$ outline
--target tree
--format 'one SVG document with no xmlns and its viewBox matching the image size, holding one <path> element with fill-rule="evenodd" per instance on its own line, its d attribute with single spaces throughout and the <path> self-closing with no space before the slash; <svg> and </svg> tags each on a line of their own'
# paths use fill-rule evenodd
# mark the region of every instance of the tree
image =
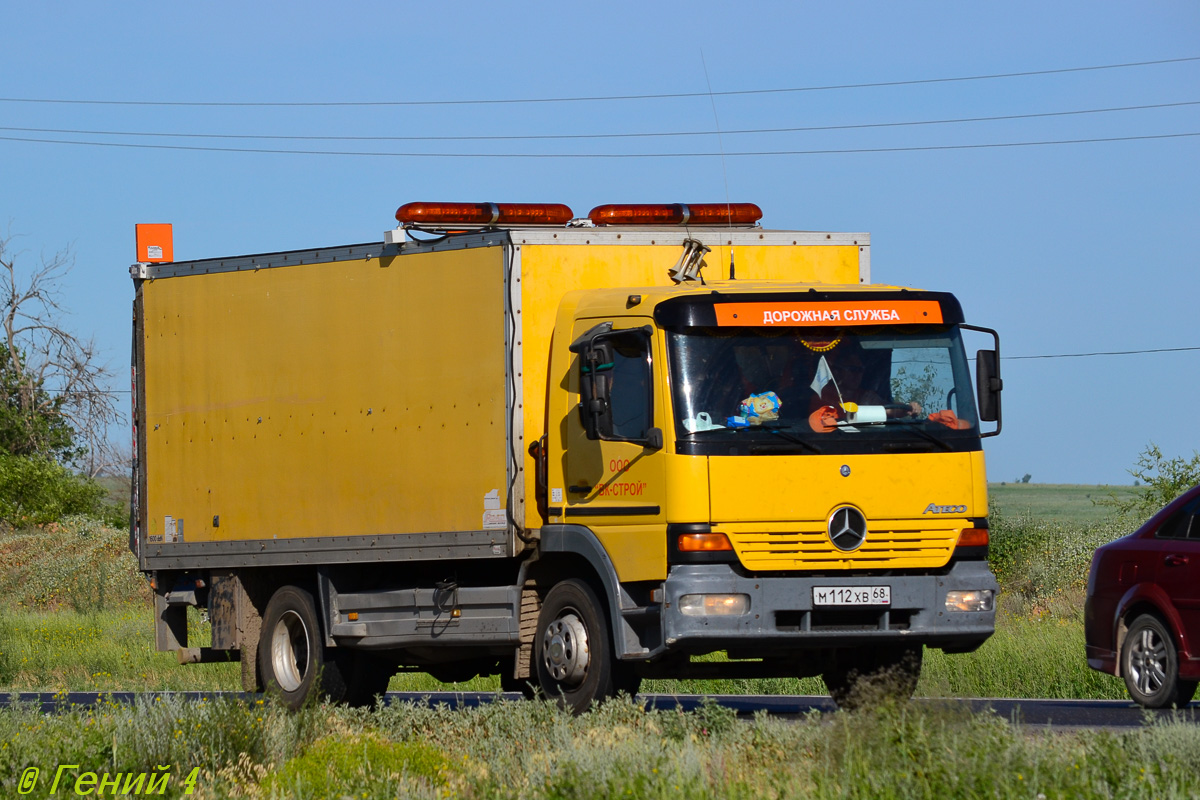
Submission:
<svg viewBox="0 0 1200 800">
<path fill-rule="evenodd" d="M 1127 498 L 1118 498 L 1114 492 L 1107 498 L 1097 500 L 1097 504 L 1115 507 L 1122 515 L 1139 519 L 1148 518 L 1188 489 L 1200 483 L 1200 452 L 1194 451 L 1190 460 L 1182 457 L 1166 458 L 1157 444 L 1151 443 L 1139 456 L 1134 468 L 1128 471 L 1135 479 L 1135 487 L 1139 482 L 1146 485 L 1142 491 Z"/>
<path fill-rule="evenodd" d="M 0 357 L 0 451 L 19 456 L 40 456 L 84 471 L 94 477 L 121 456 L 108 442 L 108 429 L 123 418 L 109 384 L 115 374 L 101 361 L 94 341 L 74 335 L 62 322 L 67 313 L 60 304 L 61 288 L 75 262 L 70 248 L 64 248 L 27 271 L 17 264 L 23 253 L 14 251 L 12 234 L 0 238 L 0 325 L 3 329 Z"/>
</svg>

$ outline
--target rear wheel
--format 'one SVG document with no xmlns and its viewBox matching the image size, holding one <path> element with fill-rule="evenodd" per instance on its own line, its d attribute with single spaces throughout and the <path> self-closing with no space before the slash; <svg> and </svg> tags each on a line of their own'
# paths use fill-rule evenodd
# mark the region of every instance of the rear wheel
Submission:
<svg viewBox="0 0 1200 800">
<path fill-rule="evenodd" d="M 1180 680 L 1178 676 L 1178 658 L 1171 632 L 1163 622 L 1154 616 L 1147 614 L 1135 618 L 1129 627 L 1123 642 L 1121 654 L 1121 671 L 1131 698 L 1146 708 L 1185 707 L 1196 693 L 1197 682 Z"/>
<path fill-rule="evenodd" d="M 923 649 L 919 645 L 843 651 L 836 656 L 833 663 L 822 675 L 832 698 L 840 708 L 848 710 L 867 707 L 883 700 L 909 700 L 915 691 L 921 672 Z"/>
<path fill-rule="evenodd" d="M 265 608 L 257 651 L 258 673 L 265 688 L 278 693 L 287 708 L 296 710 L 311 698 L 324 698 L 353 705 L 371 705 L 376 695 L 385 692 L 392 673 L 389 666 L 366 653 L 326 647 L 313 597 L 307 590 L 294 586 L 284 586 L 275 592 Z"/>
<path fill-rule="evenodd" d="M 318 678 L 324 671 L 324 651 L 315 604 L 310 593 L 296 586 L 284 586 L 277 590 L 269 601 L 264 614 L 258 650 L 259 673 L 266 688 L 278 692 L 285 705 L 294 710 L 303 705 L 313 692 L 319 690 Z"/>
<path fill-rule="evenodd" d="M 545 694 L 577 714 L 586 711 L 593 703 L 616 694 L 621 687 L 618 683 L 605 614 L 595 593 L 585 582 L 573 579 L 556 584 L 545 597 L 538 619 L 534 653 L 538 682 Z"/>
</svg>

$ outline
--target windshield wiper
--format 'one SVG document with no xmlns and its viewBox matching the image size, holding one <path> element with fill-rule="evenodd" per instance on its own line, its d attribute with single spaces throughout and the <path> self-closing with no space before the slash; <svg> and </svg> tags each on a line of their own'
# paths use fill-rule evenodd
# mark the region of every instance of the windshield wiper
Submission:
<svg viewBox="0 0 1200 800">
<path fill-rule="evenodd" d="M 953 445 L 925 429 L 923 425 L 924 421 L 906 421 L 898 419 L 889 419 L 882 421 L 861 423 L 856 423 L 851 427 L 863 427 L 879 425 L 892 426 L 900 426 L 939 446 L 948 451 L 954 450 Z"/>
<path fill-rule="evenodd" d="M 811 443 L 780 428 L 776 427 L 761 426 L 760 430 L 765 430 L 782 439 L 803 449 L 815 454 L 822 454 L 821 449 Z M 751 447 L 751 454 L 763 448 L 763 446 Z"/>
</svg>

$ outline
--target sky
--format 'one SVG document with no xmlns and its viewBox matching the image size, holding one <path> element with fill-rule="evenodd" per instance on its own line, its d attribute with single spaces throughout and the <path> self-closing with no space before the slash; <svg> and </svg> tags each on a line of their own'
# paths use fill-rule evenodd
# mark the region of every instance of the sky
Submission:
<svg viewBox="0 0 1200 800">
<path fill-rule="evenodd" d="M 72 330 L 95 339 L 118 374 L 113 387 L 127 390 L 135 222 L 171 222 L 178 260 L 381 241 L 399 204 L 419 200 L 566 202 L 580 217 L 597 204 L 619 202 L 755 202 L 767 228 L 871 233 L 874 280 L 955 293 L 970 323 L 996 328 L 1002 336 L 1003 432 L 985 441 L 990 481 L 1011 481 L 1030 473 L 1034 483 L 1131 483 L 1128 470 L 1151 441 L 1172 457 L 1200 450 L 1200 337 L 1196 238 L 1200 224 L 1200 60 L 1081 70 L 1200 56 L 1200 5 L 1193 2 L 828 3 L 456 3 L 232 3 L 8 3 L 0 13 L 0 226 L 27 268 L 67 247 L 76 261 L 62 296 Z M 1075 354 L 1195 348 L 1098 357 Z"/>
</svg>

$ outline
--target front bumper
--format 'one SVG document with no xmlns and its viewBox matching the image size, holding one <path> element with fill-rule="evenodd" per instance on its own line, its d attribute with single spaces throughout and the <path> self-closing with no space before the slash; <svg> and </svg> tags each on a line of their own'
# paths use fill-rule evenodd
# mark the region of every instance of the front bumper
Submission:
<svg viewBox="0 0 1200 800">
<path fill-rule="evenodd" d="M 662 622 L 666 650 L 700 653 L 723 649 L 760 655 L 806 649 L 893 643 L 921 644 L 953 651 L 973 650 L 995 632 L 995 611 L 977 612 L 948 611 L 944 605 L 947 591 L 988 589 L 998 593 L 997 583 L 984 561 L 957 561 L 946 575 L 839 576 L 786 576 L 742 575 L 726 564 L 673 565 L 666 580 Z M 813 587 L 865 587 L 890 586 L 891 600 L 889 606 L 863 606 L 813 607 Z M 685 616 L 679 609 L 680 597 L 691 594 L 744 594 L 750 598 L 749 610 L 738 616 Z"/>
</svg>

